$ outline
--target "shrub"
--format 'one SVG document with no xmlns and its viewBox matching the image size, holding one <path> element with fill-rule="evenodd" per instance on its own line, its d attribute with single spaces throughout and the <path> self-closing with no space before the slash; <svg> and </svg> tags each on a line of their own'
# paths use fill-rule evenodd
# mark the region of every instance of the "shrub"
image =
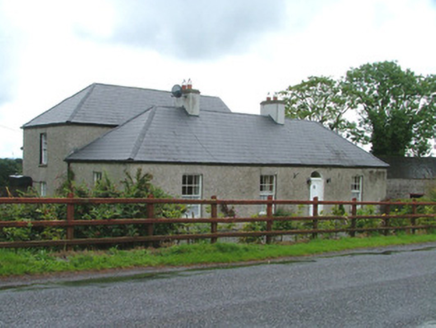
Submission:
<svg viewBox="0 0 436 328">
<path fill-rule="evenodd" d="M 242 226 L 242 231 L 247 232 L 267 231 L 266 230 L 266 222 L 264 221 L 254 221 L 246 223 Z M 241 237 L 240 236 L 239 241 L 243 243 L 263 243 L 265 238 L 264 236 L 248 236 L 246 237 Z M 257 215 L 252 216 L 257 218 Z"/>
<path fill-rule="evenodd" d="M 82 185 L 78 186 L 72 181 L 66 181 L 58 191 L 59 195 L 64 197 L 72 192 L 74 197 L 87 198 L 144 198 L 151 194 L 156 198 L 172 198 L 167 193 L 151 184 L 152 177 L 149 173 L 143 174 L 139 168 L 133 178 L 127 171 L 125 179 L 121 182 L 124 186 L 124 190 L 119 190 L 105 172 L 102 178 L 92 189 Z M 88 220 L 96 220 L 130 218 L 147 218 L 147 204 L 81 204 L 75 206 L 75 219 Z M 0 220 L 30 221 L 66 219 L 66 205 L 52 204 L 9 204 L 0 206 Z M 65 229 L 54 227 L 41 228 L 32 226 L 30 222 L 28 227 L 10 228 L 4 228 L 0 230 L 0 241 L 51 240 L 61 239 L 65 237 Z M 94 238 L 147 235 L 147 227 L 143 225 L 112 225 L 108 226 L 78 226 L 74 228 L 75 238 Z M 176 204 L 156 204 L 154 213 L 156 218 L 178 218 L 183 216 L 184 207 Z M 153 233 L 160 235 L 177 233 L 180 224 L 155 224 Z M 21 196 L 34 197 L 39 196 L 33 190 Z M 75 175 L 71 174 L 68 178 L 72 179 Z"/>
<path fill-rule="evenodd" d="M 381 227 L 383 223 L 383 219 L 381 218 L 369 218 L 367 219 L 358 219 L 356 223 L 356 228 L 374 228 Z M 359 216 L 369 216 L 376 215 L 376 208 L 372 205 L 367 205 L 367 206 L 357 209 L 357 213 L 355 213 Z M 377 231 L 372 231 L 367 234 L 373 235 L 377 235 L 380 233 Z"/>
<path fill-rule="evenodd" d="M 332 207 L 331 211 L 331 215 L 334 216 L 340 216 L 344 217 L 342 219 L 324 220 L 320 220 L 318 224 L 318 228 L 324 230 L 333 230 L 346 228 L 349 225 L 349 221 L 347 215 L 348 215 L 343 205 L 341 203 L 340 205 L 336 205 Z M 332 233 L 327 233 L 323 236 L 330 237 L 334 236 L 333 237 L 337 238 L 339 234 L 338 232 L 334 232 Z"/>
<path fill-rule="evenodd" d="M 277 231 L 283 230 L 284 231 L 298 229 L 302 223 L 299 221 L 291 221 L 273 221 L 272 230 Z M 266 231 L 266 221 L 253 221 L 243 225 L 242 231 L 251 232 Z M 297 212 L 286 210 L 282 208 L 277 208 L 273 215 L 275 217 L 296 217 L 301 215 L 301 211 L 302 207 L 299 207 Z M 246 237 L 240 237 L 238 241 L 245 243 L 263 243 L 265 238 L 264 236 L 248 236 Z M 284 240 L 282 235 L 280 236 L 274 237 L 274 239 L 280 238 L 280 240 Z M 258 217 L 257 215 L 252 217 Z"/>
</svg>

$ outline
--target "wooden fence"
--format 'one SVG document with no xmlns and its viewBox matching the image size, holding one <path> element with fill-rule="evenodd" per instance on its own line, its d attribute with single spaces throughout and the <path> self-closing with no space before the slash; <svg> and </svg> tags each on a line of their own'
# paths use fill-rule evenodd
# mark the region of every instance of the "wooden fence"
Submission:
<svg viewBox="0 0 436 328">
<path fill-rule="evenodd" d="M 142 243 L 148 245 L 171 241 L 209 239 L 214 244 L 219 238 L 232 237 L 260 237 L 265 238 L 266 243 L 272 243 L 274 236 L 297 235 L 308 235 L 312 238 L 317 238 L 319 234 L 343 233 L 353 237 L 358 233 L 365 233 L 377 231 L 386 235 L 394 231 L 403 230 L 414 234 L 418 229 L 428 230 L 436 228 L 435 213 L 427 214 L 418 210 L 430 205 L 436 209 L 436 203 L 430 202 L 359 202 L 355 200 L 347 202 L 341 201 L 320 201 L 316 198 L 312 201 L 290 200 L 274 200 L 270 197 L 266 200 L 223 200 L 213 197 L 209 200 L 163 199 L 146 198 L 142 199 L 134 198 L 125 199 L 105 198 L 69 198 L 0 198 L 0 206 L 7 204 L 62 204 L 66 205 L 66 219 L 48 220 L 6 220 L 0 217 L 0 229 L 14 227 L 61 227 L 66 229 L 65 238 L 60 240 L 1 241 L 0 248 L 15 248 L 49 246 L 66 247 L 79 245 Z M 87 204 L 146 204 L 147 218 L 124 218 L 91 220 L 75 219 L 75 206 Z M 146 235 L 103 238 L 75 238 L 75 227 L 82 226 L 112 226 L 115 225 L 146 225 Z M 157 204 L 198 204 L 210 206 L 210 218 L 156 218 L 154 212 Z M 210 224 L 210 231 L 206 233 L 178 233 L 166 235 L 154 235 L 154 224 L 170 224 L 179 223 L 185 224 L 204 223 Z M 218 217 L 218 207 L 223 205 L 231 206 L 238 205 L 257 206 L 266 205 L 266 215 L 255 217 Z M 312 216 L 277 216 L 272 213 L 275 206 L 306 205 L 312 207 Z M 250 223 L 248 222 L 264 222 L 266 227 L 261 231 L 242 231 L 241 229 L 232 231 L 218 231 L 218 224 Z M 319 215 L 319 205 L 350 206 L 350 215 Z M 368 205 L 373 205 L 380 209 L 384 209 L 383 214 L 365 215 L 358 215 L 358 209 Z M 288 230 L 273 230 L 273 222 L 301 222 L 298 228 L 292 228 Z M 359 227 L 359 220 L 377 220 L 382 223 L 374 227 Z M 326 228 L 320 228 L 320 223 L 324 221 L 337 222 L 338 220 L 343 223 L 340 227 Z M 409 206 L 408 214 L 391 214 L 390 209 L 394 207 Z M 392 224 L 397 219 L 406 219 L 407 224 L 398 225 Z M 425 219 L 425 224 L 419 224 L 420 219 Z"/>
</svg>

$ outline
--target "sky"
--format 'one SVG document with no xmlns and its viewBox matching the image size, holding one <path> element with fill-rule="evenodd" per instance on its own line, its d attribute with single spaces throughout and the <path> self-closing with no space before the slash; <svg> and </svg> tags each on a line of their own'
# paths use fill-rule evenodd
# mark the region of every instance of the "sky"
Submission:
<svg viewBox="0 0 436 328">
<path fill-rule="evenodd" d="M 260 114 L 260 104 L 269 92 L 281 91 L 312 76 L 343 77 L 348 69 L 370 63 L 387 60 L 396 61 L 404 69 L 410 69 L 419 75 L 436 74 L 436 0 L 162 0 L 0 0 L 0 158 L 22 158 L 22 125 L 28 121 L 93 83 L 102 83 L 170 91 L 173 85 L 182 83 L 184 79 L 192 79 L 193 88 L 200 90 L 201 94 L 220 97 L 233 112 Z"/>
</svg>

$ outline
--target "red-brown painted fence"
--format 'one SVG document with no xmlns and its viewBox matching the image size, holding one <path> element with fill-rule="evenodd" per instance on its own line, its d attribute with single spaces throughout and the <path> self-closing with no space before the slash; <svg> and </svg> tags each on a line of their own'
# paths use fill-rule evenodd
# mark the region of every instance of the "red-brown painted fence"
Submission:
<svg viewBox="0 0 436 328">
<path fill-rule="evenodd" d="M 230 237 L 265 237 L 267 243 L 271 243 L 274 236 L 287 235 L 309 235 L 313 238 L 317 238 L 319 234 L 346 233 L 353 237 L 358 233 L 377 231 L 383 232 L 387 236 L 391 231 L 404 230 L 414 233 L 419 229 L 427 230 L 436 228 L 435 214 L 421 214 L 417 213 L 418 206 L 436 206 L 434 202 L 392 202 L 388 201 L 380 202 L 336 201 L 320 201 L 316 198 L 312 201 L 290 200 L 274 200 L 270 197 L 266 200 L 223 200 L 213 197 L 209 200 L 163 199 L 146 198 L 142 199 L 134 198 L 125 199 L 111 198 L 73 198 L 71 194 L 68 198 L 0 198 L 0 205 L 5 204 L 66 204 L 66 219 L 41 221 L 42 220 L 20 221 L 11 220 L 5 221 L 0 218 L 0 229 L 8 227 L 62 227 L 66 229 L 65 239 L 57 240 L 5 241 L 0 242 L 0 248 L 10 248 L 52 246 L 69 247 L 75 245 L 142 243 L 149 245 L 150 243 L 159 242 L 187 240 L 208 239 L 214 244 L 219 238 Z M 84 204 L 147 204 L 147 218 L 135 218 L 86 220 L 78 220 L 74 218 L 75 206 Z M 148 231 L 146 236 L 99 238 L 74 238 L 74 228 L 78 226 L 95 226 L 126 225 L 128 224 L 146 225 Z M 211 210 L 209 218 L 154 218 L 154 208 L 156 204 L 194 204 L 209 205 Z M 154 224 L 160 224 L 179 223 L 210 223 L 210 233 L 190 234 L 154 235 Z M 218 205 L 241 205 L 258 206 L 263 204 L 267 205 L 266 215 L 257 217 L 218 217 Z M 393 206 L 412 206 L 411 214 L 394 215 L 390 214 L 362 215 L 357 215 L 357 208 L 368 205 L 374 205 L 380 208 L 389 208 Z M 273 216 L 273 207 L 279 205 L 312 205 L 313 213 L 309 216 Z M 236 231 L 218 232 L 218 224 L 243 223 L 249 222 L 266 222 L 266 231 Z M 351 206 L 350 216 L 319 215 L 318 210 L 319 205 L 338 205 Z M 311 222 L 311 227 L 306 229 L 278 230 L 273 230 L 274 221 L 294 221 Z M 342 220 L 348 223 L 341 228 L 329 229 L 319 229 L 319 222 L 329 220 Z M 370 228 L 357 228 L 358 221 L 363 219 L 383 219 L 382 226 Z M 405 226 L 391 226 L 391 219 L 409 219 L 409 224 Z M 430 223 L 423 225 L 417 225 L 417 218 L 431 218 Z"/>
</svg>

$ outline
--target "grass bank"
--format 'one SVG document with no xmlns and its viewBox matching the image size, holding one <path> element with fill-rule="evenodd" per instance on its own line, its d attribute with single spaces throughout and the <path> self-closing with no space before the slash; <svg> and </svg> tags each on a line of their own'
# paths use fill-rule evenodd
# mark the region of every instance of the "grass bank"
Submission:
<svg viewBox="0 0 436 328">
<path fill-rule="evenodd" d="M 211 244 L 203 243 L 198 244 L 174 246 L 168 248 L 123 250 L 112 248 L 106 251 L 53 252 L 43 249 L 20 249 L 16 250 L 0 249 L 0 276 L 27 275 L 61 272 L 74 272 L 90 270 L 118 269 L 123 268 L 172 266 L 181 266 L 198 264 L 227 263 L 273 259 L 292 256 L 302 256 L 365 248 L 432 242 L 436 242 L 436 234 L 428 234 L 426 235 L 414 235 L 384 236 L 365 238 L 344 238 L 336 240 L 313 240 L 309 242 L 290 245 L 275 244 L 269 245 L 222 243 Z"/>
</svg>

